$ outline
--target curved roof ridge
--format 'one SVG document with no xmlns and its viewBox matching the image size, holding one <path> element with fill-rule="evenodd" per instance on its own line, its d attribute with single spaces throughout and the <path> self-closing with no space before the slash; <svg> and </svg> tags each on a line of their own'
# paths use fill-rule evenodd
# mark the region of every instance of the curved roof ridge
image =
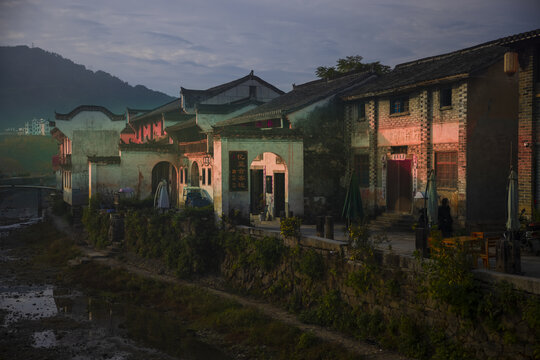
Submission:
<svg viewBox="0 0 540 360">
<path fill-rule="evenodd" d="M 115 114 L 103 106 L 93 105 L 80 105 L 74 109 L 70 112 L 65 114 L 55 112 L 55 119 L 60 120 L 65 120 L 69 121 L 74 117 L 81 112 L 86 111 L 98 111 L 104 113 L 112 121 L 120 121 L 125 120 L 125 114 Z"/>
</svg>

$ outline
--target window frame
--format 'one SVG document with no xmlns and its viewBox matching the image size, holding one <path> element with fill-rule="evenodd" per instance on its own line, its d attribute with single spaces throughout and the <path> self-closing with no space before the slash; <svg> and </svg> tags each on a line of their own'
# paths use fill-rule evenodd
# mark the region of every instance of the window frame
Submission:
<svg viewBox="0 0 540 360">
<path fill-rule="evenodd" d="M 354 154 L 354 170 L 357 172 L 359 184 L 360 187 L 370 187 L 370 154 Z"/>
<path fill-rule="evenodd" d="M 389 113 L 390 111 L 390 115 L 401 115 L 408 114 L 409 112 L 409 95 L 402 95 L 398 96 L 395 96 L 390 98 L 389 102 L 390 106 Z M 401 104 L 398 109 L 396 107 L 396 103 L 401 103 Z"/>
<path fill-rule="evenodd" d="M 439 104 L 441 109 L 447 108 L 451 108 L 453 104 L 452 93 L 452 88 L 453 87 L 450 86 L 446 87 L 442 87 L 439 91 Z M 443 100 L 447 100 L 448 101 L 443 101 Z M 446 102 L 449 101 L 449 103 Z"/>
<path fill-rule="evenodd" d="M 362 102 L 358 102 L 355 107 L 356 109 L 356 119 L 359 123 L 360 122 L 366 121 L 366 105 L 365 101 L 360 101 Z"/>
<path fill-rule="evenodd" d="M 437 187 L 447 189 L 458 189 L 458 151 L 435 151 L 435 173 L 437 181 Z"/>
</svg>

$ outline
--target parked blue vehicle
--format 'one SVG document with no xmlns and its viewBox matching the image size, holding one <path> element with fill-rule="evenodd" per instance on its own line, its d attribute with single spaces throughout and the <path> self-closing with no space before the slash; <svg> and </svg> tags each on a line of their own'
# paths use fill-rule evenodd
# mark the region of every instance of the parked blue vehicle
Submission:
<svg viewBox="0 0 540 360">
<path fill-rule="evenodd" d="M 183 192 L 183 199 L 186 207 L 202 207 L 207 206 L 212 204 L 213 202 L 210 196 L 207 191 L 199 187 L 195 187 L 187 186 L 189 187 L 184 187 Z"/>
</svg>

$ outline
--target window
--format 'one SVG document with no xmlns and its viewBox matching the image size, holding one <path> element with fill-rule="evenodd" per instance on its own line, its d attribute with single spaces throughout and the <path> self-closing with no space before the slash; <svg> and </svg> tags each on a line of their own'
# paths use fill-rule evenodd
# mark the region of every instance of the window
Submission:
<svg viewBox="0 0 540 360">
<path fill-rule="evenodd" d="M 207 171 L 207 185 L 211 185 L 212 183 L 212 177 L 211 168 L 208 168 Z"/>
<path fill-rule="evenodd" d="M 447 107 L 452 105 L 452 88 L 450 87 L 446 87 L 448 88 L 442 88 L 440 91 L 440 107 Z"/>
<path fill-rule="evenodd" d="M 443 188 L 457 188 L 457 150 L 452 152 L 435 152 L 435 171 L 437 183 L 437 186 Z"/>
<path fill-rule="evenodd" d="M 257 96 L 257 86 L 249 86 L 249 97 L 252 98 L 256 98 Z"/>
<path fill-rule="evenodd" d="M 202 185 L 205 185 L 206 183 L 206 169 L 204 168 L 202 168 Z"/>
<path fill-rule="evenodd" d="M 359 178 L 359 183 L 361 187 L 369 187 L 369 154 L 356 154 L 354 160 L 354 168 Z"/>
<path fill-rule="evenodd" d="M 402 97 L 398 97 L 390 99 L 390 114 L 396 114 L 405 113 L 409 111 L 409 97 L 407 96 L 400 96 Z"/>
<path fill-rule="evenodd" d="M 366 120 L 365 103 L 366 102 L 361 102 L 357 104 L 357 121 L 364 121 Z"/>
<path fill-rule="evenodd" d="M 180 170 L 180 184 L 183 184 L 183 180 L 184 176 L 183 178 L 184 173 L 182 167 Z"/>
<path fill-rule="evenodd" d="M 187 185 L 188 181 L 188 171 L 187 167 L 185 168 L 184 169 L 184 176 L 185 182 Z"/>
</svg>

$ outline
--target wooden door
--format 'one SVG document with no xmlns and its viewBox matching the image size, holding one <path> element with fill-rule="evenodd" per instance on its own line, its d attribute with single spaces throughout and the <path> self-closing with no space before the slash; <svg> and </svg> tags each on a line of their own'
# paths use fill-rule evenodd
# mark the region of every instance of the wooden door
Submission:
<svg viewBox="0 0 540 360">
<path fill-rule="evenodd" d="M 281 211 L 285 210 L 285 173 L 274 173 L 274 202 L 275 216 L 280 216 Z"/>
<path fill-rule="evenodd" d="M 387 167 L 387 208 L 389 211 L 410 212 L 412 203 L 412 185 L 411 160 L 388 160 Z"/>
</svg>

